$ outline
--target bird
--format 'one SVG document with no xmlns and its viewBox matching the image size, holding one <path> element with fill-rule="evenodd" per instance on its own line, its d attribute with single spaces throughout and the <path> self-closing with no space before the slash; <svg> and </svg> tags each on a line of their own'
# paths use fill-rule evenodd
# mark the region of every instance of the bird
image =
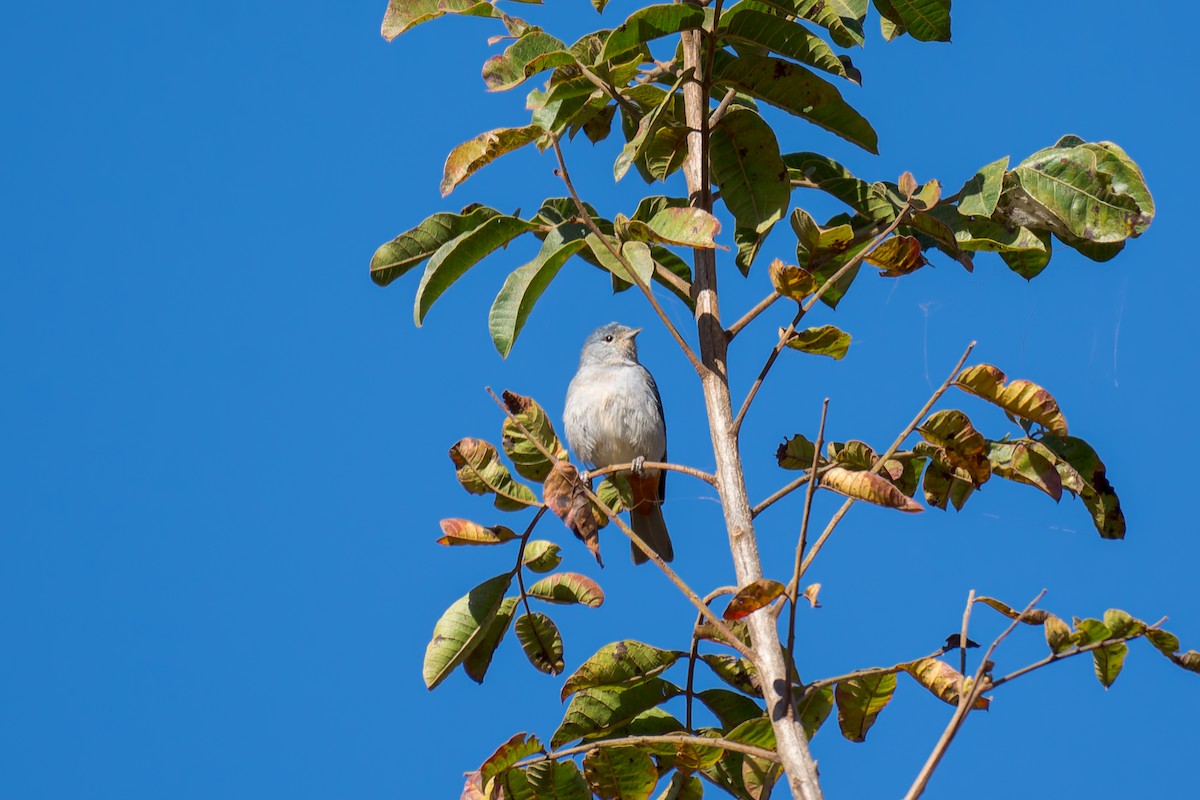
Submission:
<svg viewBox="0 0 1200 800">
<path fill-rule="evenodd" d="M 645 461 L 665 462 L 667 457 L 666 425 L 661 399 L 653 377 L 638 361 L 636 337 L 642 330 L 613 322 L 600 327 L 590 334 L 582 348 L 578 370 L 568 387 L 563 417 L 565 435 L 569 445 L 580 459 L 592 468 L 631 463 L 634 469 L 622 473 L 630 486 L 632 497 L 630 519 L 632 530 L 666 562 L 673 561 L 674 553 L 661 508 L 665 495 L 666 471 L 642 467 Z M 633 543 L 632 556 L 635 564 L 645 563 L 649 557 Z"/>
</svg>

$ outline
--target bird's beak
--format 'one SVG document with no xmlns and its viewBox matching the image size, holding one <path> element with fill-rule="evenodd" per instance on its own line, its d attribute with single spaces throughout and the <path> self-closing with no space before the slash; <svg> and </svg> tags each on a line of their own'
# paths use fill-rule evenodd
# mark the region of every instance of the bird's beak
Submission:
<svg viewBox="0 0 1200 800">
<path fill-rule="evenodd" d="M 631 340 L 635 339 L 635 337 L 644 329 L 640 328 L 631 330 L 627 335 L 627 338 Z"/>
</svg>

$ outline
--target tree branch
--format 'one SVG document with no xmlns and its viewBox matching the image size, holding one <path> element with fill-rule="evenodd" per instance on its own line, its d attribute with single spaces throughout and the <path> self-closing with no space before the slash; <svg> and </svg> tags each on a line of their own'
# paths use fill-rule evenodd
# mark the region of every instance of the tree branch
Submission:
<svg viewBox="0 0 1200 800">
<path fill-rule="evenodd" d="M 876 474 L 881 470 L 888 459 L 897 452 L 909 435 L 913 432 L 933 406 L 949 387 L 977 343 L 973 341 L 968 346 L 947 378 L 931 396 L 883 455 L 878 457 L 868 474 Z M 804 574 L 840 521 L 856 501 L 848 498 L 830 520 L 826 527 L 803 562 L 800 577 Z"/>
<path fill-rule="evenodd" d="M 716 487 L 716 476 L 688 466 L 670 463 L 646 461 L 642 465 L 644 469 L 663 470 L 673 471 L 688 475 Z M 618 472 L 630 471 L 634 468 L 632 463 L 626 463 L 606 466 L 602 468 L 587 471 L 590 477 L 599 477 Z"/>
<path fill-rule="evenodd" d="M 685 727 L 690 732 L 694 731 L 693 724 L 694 676 L 700 638 L 698 634 L 700 626 L 704 619 L 704 615 L 698 615 L 692 631 L 687 674 L 686 691 L 686 708 Z M 717 598 L 726 594 L 733 594 L 737 591 L 736 587 L 721 587 L 711 592 L 702 599 L 706 607 Z"/>
<path fill-rule="evenodd" d="M 805 548 L 812 504 L 818 481 L 812 480 L 808 484 L 795 557 L 793 576 L 787 587 L 787 594 L 790 601 L 787 643 L 786 648 L 794 663 L 795 628 L 797 612 L 798 589 L 803 555 Z M 821 415 L 810 474 L 815 476 L 823 445 L 829 400 L 827 397 L 823 402 Z"/>
<path fill-rule="evenodd" d="M 720 738 L 701 737 L 684 734 L 665 734 L 659 735 L 630 736 L 594 741 L 563 749 L 544 755 L 530 758 L 513 765 L 513 768 L 522 768 L 550 760 L 556 760 L 606 747 L 637 746 L 659 744 L 687 744 L 716 747 L 726 750 L 760 758 L 776 763 L 780 763 L 779 755 L 773 751 L 751 745 Z"/>
<path fill-rule="evenodd" d="M 657 553 L 621 519 L 614 510 L 600 499 L 582 480 L 577 480 L 576 487 L 593 503 L 632 541 L 652 560 L 700 612 L 704 616 L 708 619 L 727 641 L 729 645 L 751 661 L 755 660 L 755 652 L 745 646 L 720 618 L 714 614 L 702 600 L 662 559 Z M 508 408 L 490 387 L 486 387 L 487 392 L 507 417 L 530 442 L 534 444 L 541 454 L 553 463 L 556 459 Z"/>
<path fill-rule="evenodd" d="M 613 256 L 622 265 L 649 302 L 698 374 L 702 374 L 704 369 L 698 357 L 683 337 L 653 294 L 649 286 L 644 283 L 608 236 L 602 233 L 582 202 L 573 184 L 568 171 L 558 137 L 553 137 L 553 146 L 559 166 L 557 173 L 564 183 L 584 224 L 600 239 Z"/>
<path fill-rule="evenodd" d="M 530 618 L 533 634 L 540 651 L 549 663 L 554 664 L 551 652 L 542 641 L 536 624 L 533 624 L 533 614 L 529 603 L 522 570 L 526 546 L 530 536 L 543 515 L 550 508 L 543 504 L 522 535 L 519 547 L 515 566 L 513 572 L 517 578 L 521 600 L 525 608 L 526 616 Z"/>
<path fill-rule="evenodd" d="M 752 508 L 752 513 L 755 517 L 769 507 L 797 489 L 808 484 L 813 474 L 812 470 L 805 470 L 801 475 L 781 488 Z M 836 466 L 831 464 L 820 468 L 815 472 L 818 477 L 826 471 Z"/>
<path fill-rule="evenodd" d="M 777 301 L 783 297 L 778 291 L 773 291 L 748 311 L 743 316 L 726 330 L 726 337 L 728 341 L 732 341 L 737 334 L 758 316 L 769 308 Z"/>
</svg>

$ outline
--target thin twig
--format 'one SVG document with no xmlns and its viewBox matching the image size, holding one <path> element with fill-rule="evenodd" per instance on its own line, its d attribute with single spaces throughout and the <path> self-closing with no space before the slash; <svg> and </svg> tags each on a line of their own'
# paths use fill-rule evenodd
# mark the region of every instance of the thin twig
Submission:
<svg viewBox="0 0 1200 800">
<path fill-rule="evenodd" d="M 780 333 L 777 343 L 772 350 L 754 383 L 748 393 L 731 425 L 732 435 L 737 436 L 745 416 L 752 402 L 777 358 L 791 337 L 800 321 L 805 315 L 805 310 L 802 306 L 797 311 L 789 326 Z"/>
<path fill-rule="evenodd" d="M 684 734 L 665 734 L 659 735 L 630 736 L 594 741 L 563 749 L 544 755 L 533 757 L 517 763 L 512 768 L 522 768 L 550 760 L 556 760 L 606 747 L 639 746 L 658 744 L 687 744 L 701 746 L 715 747 L 764 759 L 774 763 L 780 763 L 780 757 L 775 751 L 721 738 L 712 738 L 695 736 Z"/>
<path fill-rule="evenodd" d="M 726 338 L 730 341 L 745 327 L 762 313 L 772 306 L 776 302 L 783 297 L 778 291 L 773 291 L 748 311 L 738 320 L 726 330 Z"/>
<path fill-rule="evenodd" d="M 814 473 L 810 470 L 805 470 L 802 474 L 753 507 L 751 511 L 753 517 L 757 517 L 760 513 L 792 492 L 808 484 Z M 818 477 L 836 466 L 836 464 L 829 464 L 815 471 Z"/>
<path fill-rule="evenodd" d="M 809 481 L 805 500 L 795 558 L 793 576 L 787 587 L 787 593 L 790 603 L 788 631 L 786 649 L 790 657 L 794 660 L 795 631 L 797 612 L 797 603 L 799 591 L 799 575 L 806 543 L 808 528 L 813 500 L 818 481 Z M 811 474 L 815 475 L 824 441 L 826 422 L 830 398 L 824 398 L 819 427 L 812 461 Z"/>
<path fill-rule="evenodd" d="M 1167 616 L 1163 618 L 1139 632 L 1120 637 L 1113 638 L 1083 646 L 1078 646 L 1059 653 L 1053 653 L 1041 660 L 992 681 L 991 688 L 995 688 L 1027 673 L 1052 663 L 1116 644 L 1123 643 L 1144 637 L 1148 631 L 1157 630 L 1167 621 Z"/>
<path fill-rule="evenodd" d="M 731 426 L 733 435 L 737 436 L 744 418 L 772 366 L 798 324 L 817 301 L 847 273 L 858 266 L 868 255 L 906 220 L 911 208 L 907 206 L 892 221 L 865 246 L 824 282 L 799 308 L 791 324 L 780 336 L 776 344 L 742 404 Z"/>
<path fill-rule="evenodd" d="M 986 677 L 992 666 L 991 658 L 997 648 L 1008 635 L 1014 630 L 1029 611 L 1033 609 L 1046 593 L 1044 588 L 993 642 L 986 652 L 977 669 L 969 689 L 961 694 L 955 711 L 933 750 L 903 800 L 916 800 L 924 791 L 933 772 L 940 762 L 950 744 L 979 698 L 994 686 Z"/>
<path fill-rule="evenodd" d="M 966 672 L 966 668 L 968 633 L 969 622 L 975 600 L 975 589 L 970 589 L 963 616 L 960 637 L 960 674 L 965 676 Z"/>
<path fill-rule="evenodd" d="M 931 396 L 884 454 L 879 457 L 869 471 L 869 474 L 876 474 L 881 470 L 888 459 L 897 452 L 909 435 L 913 432 L 936 402 L 949 387 L 977 343 L 971 341 L 947 378 Z M 801 571 L 801 577 L 805 573 L 837 525 L 856 501 L 848 498 L 833 516 L 805 559 Z"/>
<path fill-rule="evenodd" d="M 692 633 L 689 654 L 686 688 L 686 706 L 685 727 L 690 732 L 694 732 L 693 723 L 694 676 L 699 644 L 699 628 L 704 619 L 704 615 L 698 614 Z M 711 592 L 702 599 L 706 606 L 722 595 L 736 593 L 737 587 L 721 587 Z"/>
<path fill-rule="evenodd" d="M 710 129 L 716 126 L 727 112 L 733 100 L 736 96 L 736 89 L 730 88 L 723 97 L 715 109 L 713 110 L 708 119 L 708 125 Z"/>
<path fill-rule="evenodd" d="M 641 465 L 646 470 L 668 470 L 682 473 L 698 479 L 715 487 L 717 482 L 715 476 L 692 467 L 670 463 L 646 461 Z M 629 463 L 606 466 L 602 468 L 587 471 L 590 477 L 599 477 L 613 473 L 631 471 L 634 465 Z"/>
<path fill-rule="evenodd" d="M 703 375 L 705 369 L 695 353 L 683 337 L 653 294 L 649 286 L 645 284 L 607 235 L 602 233 L 582 202 L 570 178 L 558 137 L 554 137 L 553 146 L 559 167 L 557 174 L 563 181 L 583 222 L 598 238 L 625 269 L 628 275 L 644 294 L 649 302 L 698 374 Z"/>
<path fill-rule="evenodd" d="M 597 496 L 583 481 L 579 480 L 575 486 L 593 503 L 637 546 L 658 566 L 671 581 L 714 626 L 726 640 L 731 647 L 753 662 L 757 660 L 757 656 L 751 648 L 745 646 L 720 618 L 712 612 L 699 596 L 662 559 L 655 550 L 651 547 L 627 525 L 612 508 Z M 553 463 L 556 459 L 508 408 L 490 387 L 486 387 L 486 391 L 507 417 L 517 428 L 539 451 L 543 456 Z"/>
<path fill-rule="evenodd" d="M 521 537 L 515 566 L 513 572 L 517 578 L 521 600 L 524 606 L 526 615 L 530 620 L 530 626 L 540 651 L 546 659 L 548 663 L 553 664 L 550 651 L 542 641 L 537 625 L 533 621 L 533 613 L 530 606 L 523 576 L 524 555 L 527 543 L 530 536 L 543 515 L 550 507 L 542 505 Z"/>
<path fill-rule="evenodd" d="M 833 686 L 844 681 L 880 675 L 894 674 L 904 670 L 906 666 L 916 661 L 932 658 L 938 658 L 946 652 L 944 647 L 926 656 L 920 658 L 898 663 L 889 667 L 880 667 L 859 669 L 845 674 L 817 680 L 805 685 L 805 696 L 816 690 L 829 686 Z"/>
</svg>

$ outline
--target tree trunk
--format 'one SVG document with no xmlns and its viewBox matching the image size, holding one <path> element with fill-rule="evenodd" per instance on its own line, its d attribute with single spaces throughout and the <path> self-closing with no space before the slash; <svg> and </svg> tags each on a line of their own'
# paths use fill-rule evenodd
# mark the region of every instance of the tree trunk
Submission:
<svg viewBox="0 0 1200 800">
<path fill-rule="evenodd" d="M 701 377 L 715 456 L 716 473 L 738 585 L 743 586 L 763 576 L 737 438 L 732 429 L 733 419 L 726 364 L 727 344 L 718 307 L 715 251 L 694 250 L 696 312 L 701 358 L 705 369 Z M 752 613 L 747 619 L 768 714 L 774 726 L 778 750 L 793 797 L 805 800 L 821 800 L 822 795 L 805 734 L 794 708 L 787 701 L 787 671 L 775 616 L 767 613 Z M 684 85 L 687 122 L 691 130 L 684 170 L 692 203 L 711 213 L 712 203 L 707 166 L 707 118 L 709 111 L 701 31 L 683 32 L 684 69 L 695 69 L 695 79 Z"/>
</svg>

